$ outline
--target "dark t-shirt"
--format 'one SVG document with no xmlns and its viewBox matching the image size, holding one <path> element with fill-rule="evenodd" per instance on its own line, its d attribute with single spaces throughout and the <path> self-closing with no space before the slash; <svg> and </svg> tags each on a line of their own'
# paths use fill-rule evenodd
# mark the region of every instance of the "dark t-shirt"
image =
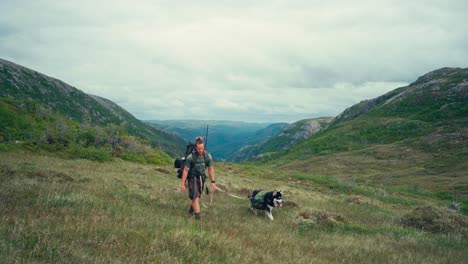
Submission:
<svg viewBox="0 0 468 264">
<path fill-rule="evenodd" d="M 188 175 L 189 178 L 192 175 L 196 176 L 201 175 L 205 175 L 205 171 L 206 167 L 212 167 L 213 165 L 213 160 L 211 156 L 206 150 L 204 155 L 199 156 L 193 153 L 188 156 L 185 162 L 185 164 L 189 169 L 192 168 L 192 170 L 191 175 Z M 205 159 L 206 156 L 206 161 Z"/>
</svg>

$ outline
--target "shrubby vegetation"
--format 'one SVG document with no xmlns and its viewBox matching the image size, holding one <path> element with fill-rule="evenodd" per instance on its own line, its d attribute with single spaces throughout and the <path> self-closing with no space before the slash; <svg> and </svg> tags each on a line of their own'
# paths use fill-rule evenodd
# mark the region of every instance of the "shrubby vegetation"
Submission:
<svg viewBox="0 0 468 264">
<path fill-rule="evenodd" d="M 309 157 L 315 155 L 323 155 L 346 151 L 362 149 L 370 146 L 373 144 L 387 144 L 411 138 L 416 138 L 422 136 L 431 132 L 432 124 L 421 121 L 398 118 L 359 118 L 350 122 L 341 123 L 320 131 L 312 136 L 305 142 L 294 147 L 270 156 L 263 161 L 278 159 L 280 157 L 285 157 L 293 160 L 303 156 Z"/>
<path fill-rule="evenodd" d="M 166 154 L 151 147 L 148 141 L 128 134 L 124 123 L 120 125 L 110 124 L 99 126 L 88 122 L 79 123 L 49 109 L 41 106 L 32 100 L 17 101 L 0 97 L 0 143 L 3 149 L 20 148 L 31 150 L 53 152 L 65 157 L 105 161 L 115 157 L 143 163 L 166 164 L 170 163 L 170 157 Z"/>
</svg>

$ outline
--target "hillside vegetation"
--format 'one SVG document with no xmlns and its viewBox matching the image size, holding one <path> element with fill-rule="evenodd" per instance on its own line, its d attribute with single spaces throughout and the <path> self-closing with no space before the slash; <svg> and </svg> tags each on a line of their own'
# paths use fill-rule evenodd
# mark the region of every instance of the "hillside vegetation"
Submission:
<svg viewBox="0 0 468 264">
<path fill-rule="evenodd" d="M 266 157 L 261 161 L 276 167 L 299 173 L 326 175 L 384 185 L 399 185 L 432 190 L 447 191 L 457 197 L 466 197 L 468 193 L 468 159 L 468 69 L 457 69 L 445 68 L 424 75 L 409 86 L 399 88 L 373 100 L 368 100 L 351 107 L 338 116 L 327 129 L 318 132 L 303 142 L 284 151 Z"/>
<path fill-rule="evenodd" d="M 83 125 L 99 126 L 104 127 L 110 125 L 114 125 L 121 128 L 130 135 L 148 140 L 152 147 L 165 152 L 175 157 L 184 151 L 184 141 L 175 135 L 154 127 L 148 126 L 139 120 L 122 108 L 111 101 L 101 97 L 88 95 L 76 88 L 56 79 L 8 61 L 0 59 L 0 98 L 7 98 L 23 102 L 28 102 L 42 108 Z"/>
<path fill-rule="evenodd" d="M 126 131 L 123 125 L 118 126 L 114 124 L 101 125 L 81 124 L 49 109 L 43 107 L 31 100 L 19 101 L 4 98 L 0 98 L 0 150 L 26 150 L 40 152 L 45 151 L 69 158 L 82 158 L 101 161 L 107 161 L 115 157 L 144 163 L 163 164 L 168 164 L 172 161 L 168 155 L 151 147 L 148 141 L 131 135 Z"/>
<path fill-rule="evenodd" d="M 446 203 L 434 197 L 366 186 L 359 183 L 346 182 L 332 177 L 291 175 L 261 167 L 248 165 L 216 164 L 218 187 L 242 198 L 235 198 L 217 190 L 212 206 L 205 197 L 201 221 L 196 221 L 187 214 L 188 196 L 178 192 L 179 181 L 170 166 L 152 166 L 117 160 L 103 163 L 86 160 L 72 160 L 38 155 L 27 152 L 0 152 L 0 259 L 6 263 L 237 263 L 447 263 L 463 263 L 468 257 L 468 221 L 466 217 L 447 209 Z M 263 214 L 256 215 L 248 209 L 249 203 L 246 196 L 253 188 L 282 189 L 286 207 L 273 210 L 275 221 L 271 221 Z"/>
</svg>

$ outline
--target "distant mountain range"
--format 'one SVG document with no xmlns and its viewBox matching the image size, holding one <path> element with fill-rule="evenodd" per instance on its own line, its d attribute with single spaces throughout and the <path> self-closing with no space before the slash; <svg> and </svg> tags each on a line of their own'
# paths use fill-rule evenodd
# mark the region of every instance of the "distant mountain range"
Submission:
<svg viewBox="0 0 468 264">
<path fill-rule="evenodd" d="M 147 120 L 146 123 L 160 127 L 165 130 L 172 132 L 183 138 L 188 142 L 193 141 L 196 136 L 205 136 L 207 125 L 208 127 L 208 143 L 207 148 L 215 159 L 224 161 L 231 155 L 246 145 L 256 144 L 275 135 L 289 124 L 285 123 L 277 123 L 273 124 L 265 123 L 253 123 L 229 121 L 199 120 Z"/>
</svg>

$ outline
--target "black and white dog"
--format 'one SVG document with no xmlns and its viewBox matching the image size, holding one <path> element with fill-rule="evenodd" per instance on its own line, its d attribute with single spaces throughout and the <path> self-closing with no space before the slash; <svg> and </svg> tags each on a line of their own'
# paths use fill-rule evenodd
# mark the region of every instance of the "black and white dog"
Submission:
<svg viewBox="0 0 468 264">
<path fill-rule="evenodd" d="M 265 210 L 266 214 L 270 220 L 273 220 L 272 209 L 276 207 L 282 207 L 283 203 L 281 191 L 276 191 L 254 190 L 248 197 L 251 203 L 251 208 L 256 214 L 258 210 Z"/>
</svg>

